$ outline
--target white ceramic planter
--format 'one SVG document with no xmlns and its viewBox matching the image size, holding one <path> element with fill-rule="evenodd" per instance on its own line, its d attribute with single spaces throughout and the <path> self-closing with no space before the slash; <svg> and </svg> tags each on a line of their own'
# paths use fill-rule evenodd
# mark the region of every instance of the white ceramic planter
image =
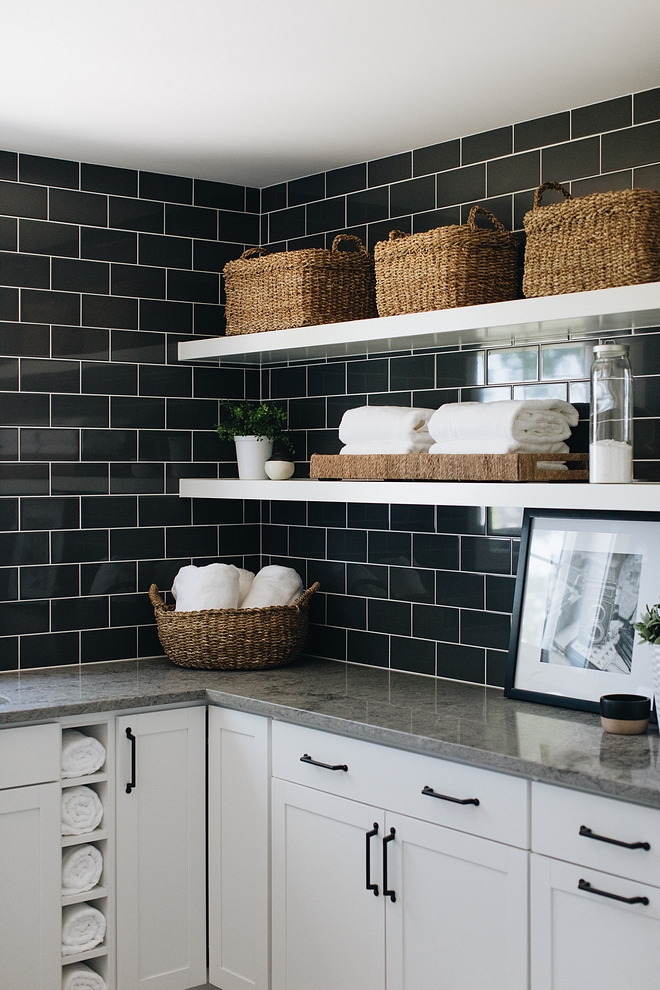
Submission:
<svg viewBox="0 0 660 990">
<path fill-rule="evenodd" d="M 272 442 L 265 437 L 255 436 L 236 436 L 235 440 L 238 468 L 238 475 L 241 480 L 268 480 L 264 465 L 271 455 L 273 446 Z"/>
</svg>

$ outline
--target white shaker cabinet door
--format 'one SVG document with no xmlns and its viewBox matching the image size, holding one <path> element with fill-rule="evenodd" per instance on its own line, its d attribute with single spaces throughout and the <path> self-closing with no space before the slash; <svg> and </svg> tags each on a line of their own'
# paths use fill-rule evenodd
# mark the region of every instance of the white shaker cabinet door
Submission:
<svg viewBox="0 0 660 990">
<path fill-rule="evenodd" d="M 493 990 L 526 990 L 528 983 L 528 855 L 526 851 L 404 816 L 387 813 L 386 834 L 393 837 L 387 844 L 387 888 L 395 893 L 395 900 L 386 897 L 387 990 L 448 990 L 483 987 Z"/>
<path fill-rule="evenodd" d="M 61 986 L 61 906 L 60 788 L 58 782 L 0 791 L 0 986 L 5 990 L 58 990 Z"/>
<path fill-rule="evenodd" d="M 585 990 L 592 987 L 601 990 L 619 990 L 623 987 L 656 987 L 660 978 L 660 889 L 583 867 L 532 854 L 531 859 L 531 990 Z"/>
<path fill-rule="evenodd" d="M 116 836 L 117 902 L 117 963 L 118 987 L 122 990 L 186 990 L 206 982 L 205 861 L 205 708 L 187 708 L 118 717 L 116 726 L 117 754 Z"/>
<path fill-rule="evenodd" d="M 275 779 L 273 783 L 272 912 L 272 990 L 384 990 L 384 899 L 366 888 L 366 835 L 379 822 L 379 834 L 371 839 L 372 863 L 372 881 L 380 886 L 380 838 L 383 828 L 383 812 L 372 807 L 299 785 Z"/>
<path fill-rule="evenodd" d="M 209 800 L 208 843 L 209 867 L 209 978 L 211 984 L 224 990 L 268 990 L 269 966 L 269 720 L 263 717 L 216 707 L 209 707 L 209 761 L 208 778 Z"/>
</svg>

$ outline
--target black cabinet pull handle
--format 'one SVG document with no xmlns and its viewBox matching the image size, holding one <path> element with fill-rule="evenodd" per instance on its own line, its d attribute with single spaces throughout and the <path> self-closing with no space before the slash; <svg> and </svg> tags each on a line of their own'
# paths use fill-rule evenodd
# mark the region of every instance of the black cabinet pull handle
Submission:
<svg viewBox="0 0 660 990">
<path fill-rule="evenodd" d="M 479 806 L 480 802 L 478 798 L 461 799 L 435 792 L 432 788 L 427 785 L 422 790 L 422 795 L 431 796 L 446 801 L 463 805 L 470 805 Z"/>
<path fill-rule="evenodd" d="M 335 771 L 348 771 L 348 767 L 346 764 L 332 765 L 316 761 L 307 754 L 304 754 L 300 759 L 300 761 L 305 763 Z"/>
<path fill-rule="evenodd" d="M 383 894 L 385 897 L 389 896 L 392 902 L 396 902 L 396 894 L 394 890 L 388 889 L 388 855 L 387 844 L 394 840 L 396 832 L 395 828 L 391 826 L 389 835 L 386 835 L 383 839 Z"/>
<path fill-rule="evenodd" d="M 377 835 L 379 830 L 379 824 L 374 822 L 372 829 L 366 832 L 366 890 L 372 890 L 375 896 L 379 896 L 379 890 L 378 885 L 371 882 L 371 846 L 370 842 L 371 838 Z"/>
<path fill-rule="evenodd" d="M 130 794 L 132 790 L 136 787 L 136 737 L 134 736 L 130 727 L 126 728 L 126 737 L 131 741 L 131 781 L 126 784 L 126 793 Z"/>
<path fill-rule="evenodd" d="M 642 849 L 648 851 L 652 848 L 648 842 L 636 842 L 630 843 L 603 836 L 592 832 L 591 828 L 581 825 L 579 831 L 579 835 L 585 837 L 622 847 L 630 849 Z"/>
<path fill-rule="evenodd" d="M 649 898 L 642 896 L 637 896 L 629 898 L 598 889 L 592 887 L 590 883 L 581 878 L 578 883 L 578 889 L 583 891 L 601 896 L 618 901 L 630 904 L 638 904 L 649 905 Z"/>
</svg>

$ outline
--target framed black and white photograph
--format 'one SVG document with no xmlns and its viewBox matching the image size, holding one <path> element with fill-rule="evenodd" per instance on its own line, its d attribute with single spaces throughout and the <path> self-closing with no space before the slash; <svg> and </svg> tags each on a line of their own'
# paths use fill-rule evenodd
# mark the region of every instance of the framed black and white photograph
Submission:
<svg viewBox="0 0 660 990">
<path fill-rule="evenodd" d="M 589 711 L 598 711 L 601 695 L 617 693 L 645 695 L 653 699 L 650 646 L 640 642 L 634 628 L 646 606 L 660 600 L 660 521 L 648 514 L 526 509 L 524 514 L 511 637 L 504 696 Z"/>
</svg>

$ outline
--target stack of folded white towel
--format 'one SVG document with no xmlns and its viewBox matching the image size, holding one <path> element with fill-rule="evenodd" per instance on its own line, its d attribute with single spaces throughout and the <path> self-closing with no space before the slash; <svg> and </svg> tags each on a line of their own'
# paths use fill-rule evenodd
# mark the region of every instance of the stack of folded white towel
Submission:
<svg viewBox="0 0 660 990">
<path fill-rule="evenodd" d="M 104 941 L 106 930 L 106 919 L 102 913 L 87 902 L 65 906 L 62 911 L 62 955 L 76 955 L 80 953 L 89 951 Z"/>
<path fill-rule="evenodd" d="M 270 565 L 261 569 L 257 574 L 231 565 L 217 563 L 199 567 L 192 565 L 182 567 L 177 574 L 172 585 L 172 593 L 176 603 L 176 611 L 198 611 L 212 609 L 261 608 L 270 606 L 291 604 L 301 595 L 303 588 L 302 580 L 295 570 L 278 565 Z"/>
<path fill-rule="evenodd" d="M 533 400 L 509 400 L 484 403 L 476 402 L 448 403 L 436 410 L 428 422 L 428 429 L 435 442 L 428 452 L 435 454 L 504 454 L 517 452 L 524 453 L 569 453 L 569 448 L 564 442 L 571 434 L 571 427 L 577 426 L 579 415 L 575 407 L 565 401 L 557 399 L 537 399 Z"/>
<path fill-rule="evenodd" d="M 106 753 L 104 746 L 96 739 L 74 729 L 65 729 L 62 734 L 62 745 L 61 766 L 63 778 L 71 778 L 93 774 L 102 767 L 105 761 Z"/>
<path fill-rule="evenodd" d="M 340 450 L 341 454 L 394 454 L 427 453 L 433 442 L 428 430 L 428 423 L 434 412 L 432 409 L 391 406 L 363 406 L 347 410 L 343 415 L 339 429 L 339 438 L 345 446 Z"/>
<path fill-rule="evenodd" d="M 84 834 L 92 831 L 99 826 L 103 817 L 103 807 L 99 798 L 94 790 L 86 786 L 77 786 L 63 789 L 61 803 L 62 835 L 73 835 Z"/>
<path fill-rule="evenodd" d="M 68 895 L 87 891 L 95 887 L 99 880 L 103 869 L 103 858 L 101 852 L 93 845 L 86 844 L 72 847 L 63 853 L 62 862 L 62 894 Z"/>
<path fill-rule="evenodd" d="M 62 971 L 62 990 L 107 990 L 107 984 L 102 977 L 88 966 L 82 963 L 65 966 Z"/>
</svg>

